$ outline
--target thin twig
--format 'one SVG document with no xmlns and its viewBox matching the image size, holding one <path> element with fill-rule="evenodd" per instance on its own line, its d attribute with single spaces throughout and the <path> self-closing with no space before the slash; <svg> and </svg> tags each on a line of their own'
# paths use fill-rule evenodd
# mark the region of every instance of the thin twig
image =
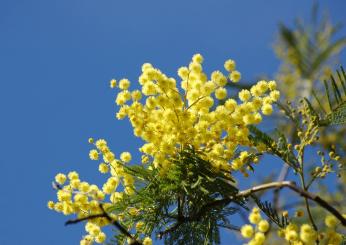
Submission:
<svg viewBox="0 0 346 245">
<path fill-rule="evenodd" d="M 346 219 L 342 216 L 343 215 L 339 212 L 332 206 L 326 201 L 317 195 L 306 191 L 296 186 L 295 182 L 289 181 L 284 181 L 280 182 L 273 182 L 256 186 L 239 192 L 236 197 L 247 197 L 256 192 L 262 191 L 275 188 L 280 188 L 287 187 L 295 192 L 299 194 L 304 198 L 312 200 L 331 213 L 340 221 L 343 226 L 346 226 Z"/>
<path fill-rule="evenodd" d="M 100 202 L 99 206 L 102 212 L 103 213 L 93 215 L 89 215 L 89 216 L 72 220 L 67 220 L 69 221 L 65 222 L 65 225 L 75 224 L 83 221 L 90 220 L 97 218 L 105 218 L 117 228 L 122 233 L 131 239 L 132 242 L 131 245 L 142 245 L 142 243 L 141 242 L 136 240 L 122 225 L 111 217 L 105 210 L 102 204 Z"/>
</svg>

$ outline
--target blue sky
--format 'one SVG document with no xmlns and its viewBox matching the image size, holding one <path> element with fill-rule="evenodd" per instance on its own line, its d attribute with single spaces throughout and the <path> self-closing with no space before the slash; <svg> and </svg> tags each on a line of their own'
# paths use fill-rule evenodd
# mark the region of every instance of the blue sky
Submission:
<svg viewBox="0 0 346 245">
<path fill-rule="evenodd" d="M 50 184 L 56 172 L 79 171 L 82 178 L 92 182 L 101 183 L 102 177 L 97 171 L 97 163 L 88 160 L 89 147 L 87 140 L 90 136 L 107 139 L 112 149 L 119 153 L 126 150 L 135 152 L 140 144 L 139 140 L 135 139 L 127 122 L 115 120 L 114 92 L 109 89 L 108 81 L 112 78 L 127 77 L 134 82 L 140 73 L 141 64 L 148 61 L 170 75 L 175 75 L 176 69 L 182 65 L 187 64 L 194 53 L 202 53 L 205 58 L 205 65 L 210 70 L 222 67 L 224 60 L 231 58 L 236 60 L 245 82 L 263 73 L 273 74 L 279 65 L 272 50 L 272 46 L 279 21 L 291 25 L 295 16 L 308 16 L 313 1 L 292 0 L 288 1 L 210 0 L 171 1 L 65 0 L 0 0 L 0 107 L 1 115 L 0 124 L 1 148 L 0 168 L 2 189 L 0 188 L 2 219 L 0 223 L 0 245 L 38 244 L 47 245 L 78 244 L 83 231 L 83 225 L 64 227 L 63 223 L 68 218 L 46 209 L 46 201 L 55 197 Z M 344 13 L 346 2 L 342 0 L 326 1 L 320 1 L 322 8 L 328 8 L 334 21 L 346 22 Z M 340 58 L 346 64 L 345 51 Z M 346 36 L 345 27 L 341 33 Z"/>
</svg>

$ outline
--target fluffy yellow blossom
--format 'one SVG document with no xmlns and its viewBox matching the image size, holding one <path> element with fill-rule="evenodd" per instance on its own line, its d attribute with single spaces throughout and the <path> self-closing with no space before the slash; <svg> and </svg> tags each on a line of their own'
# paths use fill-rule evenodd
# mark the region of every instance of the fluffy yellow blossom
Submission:
<svg viewBox="0 0 346 245">
<path fill-rule="evenodd" d="M 301 241 L 302 241 L 307 244 L 312 243 L 317 239 L 317 234 L 316 232 L 311 225 L 307 224 L 303 224 L 300 228 L 300 237 Z"/>
<path fill-rule="evenodd" d="M 96 148 L 100 150 L 101 151 L 105 148 L 107 148 L 107 142 L 103 139 L 98 139 L 95 143 Z"/>
<path fill-rule="evenodd" d="M 90 159 L 93 160 L 98 160 L 99 156 L 98 152 L 96 151 L 98 150 L 92 149 L 94 150 L 90 150 L 89 155 Z"/>
<path fill-rule="evenodd" d="M 285 239 L 288 241 L 292 241 L 290 242 L 295 241 L 298 239 L 298 233 L 294 230 L 288 230 L 285 234 Z"/>
<path fill-rule="evenodd" d="M 258 226 L 258 230 L 262 232 L 267 232 L 269 228 L 269 224 L 267 220 L 262 220 L 257 224 Z"/>
<path fill-rule="evenodd" d="M 270 94 L 270 96 L 271 100 L 275 102 L 279 100 L 280 96 L 280 92 L 276 90 L 275 91 L 271 91 Z"/>
<path fill-rule="evenodd" d="M 263 108 L 261 109 L 263 114 L 266 115 L 271 115 L 273 111 L 272 105 L 270 104 L 265 104 L 261 107 Z"/>
<path fill-rule="evenodd" d="M 251 213 L 249 215 L 249 219 L 250 223 L 255 224 L 259 224 L 259 223 L 262 219 L 261 215 L 258 208 L 253 208 Z M 261 224 L 264 226 L 265 226 L 265 224 Z M 265 222 L 264 219 L 263 222 Z M 248 155 L 247 153 L 246 155 Z"/>
<path fill-rule="evenodd" d="M 272 91 L 276 89 L 277 85 L 275 81 L 269 81 L 268 84 L 269 89 Z"/>
<path fill-rule="evenodd" d="M 220 100 L 225 99 L 227 96 L 227 90 L 225 88 L 219 87 L 221 88 L 216 89 L 215 93 L 215 97 Z"/>
<path fill-rule="evenodd" d="M 130 81 L 127 79 L 121 79 L 119 82 L 119 88 L 123 90 L 124 90 L 128 89 L 130 85 Z"/>
<path fill-rule="evenodd" d="M 193 55 L 193 59 L 192 57 L 193 62 L 196 62 L 201 64 L 202 62 L 203 64 L 203 56 L 200 54 L 197 54 Z"/>
<path fill-rule="evenodd" d="M 111 88 L 115 88 L 116 86 L 116 80 L 114 79 L 113 78 L 110 82 L 110 86 Z"/>
<path fill-rule="evenodd" d="M 133 101 L 139 101 L 142 97 L 142 95 L 140 91 L 138 90 L 136 90 L 132 92 L 131 95 Z"/>
<path fill-rule="evenodd" d="M 106 241 L 106 237 L 105 233 L 101 232 L 95 237 L 95 242 L 98 243 L 104 243 L 105 239 Z"/>
<path fill-rule="evenodd" d="M 149 237 L 145 237 L 143 241 L 143 245 L 152 245 L 152 239 Z"/>
<path fill-rule="evenodd" d="M 334 228 L 335 226 L 339 224 L 340 221 L 334 216 L 332 215 L 327 215 L 325 219 L 325 225 L 330 228 Z"/>
<path fill-rule="evenodd" d="M 236 64 L 234 60 L 228 59 L 230 60 L 225 61 L 224 66 L 225 69 L 229 72 L 231 72 L 236 69 Z"/>
<path fill-rule="evenodd" d="M 103 163 L 102 163 L 100 164 L 99 165 L 99 171 L 102 173 L 107 173 L 109 170 L 109 168 L 107 164 Z"/>
<path fill-rule="evenodd" d="M 251 96 L 250 91 L 249 91 L 245 89 L 244 89 L 240 91 L 239 94 L 239 98 L 241 101 L 245 101 L 244 102 L 249 100 Z"/>
<path fill-rule="evenodd" d="M 187 67 L 180 67 L 178 70 L 178 74 L 182 79 L 186 79 L 188 77 L 189 73 L 189 71 Z"/>
<path fill-rule="evenodd" d="M 243 225 L 241 228 L 241 235 L 245 238 L 251 238 L 254 234 L 254 230 L 252 226 L 250 225 Z"/>
<path fill-rule="evenodd" d="M 55 181 L 60 184 L 61 184 L 61 185 L 65 183 L 66 179 L 66 175 L 65 175 L 61 173 L 57 174 L 55 177 Z"/>
<path fill-rule="evenodd" d="M 229 77 L 231 81 L 235 83 L 238 82 L 241 78 L 241 73 L 238 71 L 232 71 Z"/>
<path fill-rule="evenodd" d="M 121 152 L 120 159 L 124 162 L 130 162 L 132 158 L 131 154 L 128 152 L 123 152 L 122 154 Z"/>
<path fill-rule="evenodd" d="M 55 205 L 53 201 L 48 201 L 47 206 L 49 209 L 53 210 Z"/>
<path fill-rule="evenodd" d="M 264 234 L 261 232 L 256 232 L 254 238 L 248 243 L 251 244 L 256 245 L 260 245 L 264 244 L 266 238 Z"/>
</svg>

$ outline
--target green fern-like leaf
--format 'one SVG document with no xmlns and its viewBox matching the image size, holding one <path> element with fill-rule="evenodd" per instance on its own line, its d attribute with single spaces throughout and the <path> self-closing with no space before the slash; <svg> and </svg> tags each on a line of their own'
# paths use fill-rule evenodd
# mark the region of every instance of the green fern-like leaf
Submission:
<svg viewBox="0 0 346 245">
<path fill-rule="evenodd" d="M 345 101 L 341 103 L 329 114 L 328 114 L 327 118 L 331 125 L 336 124 L 345 124 L 346 122 L 346 101 Z"/>
<path fill-rule="evenodd" d="M 328 101 L 329 108 L 326 110 L 324 108 L 315 92 L 313 90 L 313 95 L 323 112 L 324 116 L 319 118 L 319 125 L 324 126 L 342 124 L 346 124 L 346 73 L 341 65 L 341 69 L 336 71 L 338 78 L 335 78 L 332 74 L 329 81 L 324 81 L 325 95 Z M 327 114 L 326 111 L 329 111 Z"/>
<path fill-rule="evenodd" d="M 248 126 L 250 133 L 251 133 L 249 137 L 251 141 L 255 143 L 255 145 L 261 143 L 265 144 L 272 152 L 275 155 L 279 157 L 284 160 L 287 164 L 296 170 L 300 169 L 299 168 L 299 164 L 298 161 L 293 153 L 288 147 L 288 143 L 286 138 L 285 135 L 278 131 L 277 132 L 278 136 L 278 140 L 277 143 L 274 139 L 264 132 L 260 130 L 256 127 L 252 125 Z"/>
<path fill-rule="evenodd" d="M 276 224 L 281 228 L 285 228 L 289 223 L 289 221 L 286 216 L 280 215 L 278 213 L 273 207 L 271 203 L 267 201 L 263 202 L 258 198 L 255 195 L 251 195 L 251 197 L 255 202 L 259 208 L 263 211 L 270 220 Z"/>
</svg>

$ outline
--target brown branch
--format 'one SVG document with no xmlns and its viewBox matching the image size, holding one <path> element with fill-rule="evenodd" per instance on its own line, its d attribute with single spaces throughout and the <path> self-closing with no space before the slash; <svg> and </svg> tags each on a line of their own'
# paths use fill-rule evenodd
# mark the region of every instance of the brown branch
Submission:
<svg viewBox="0 0 346 245">
<path fill-rule="evenodd" d="M 161 232 L 159 232 L 158 237 L 160 239 L 162 239 L 164 235 L 165 235 L 171 232 L 176 230 L 179 226 L 186 222 L 187 221 L 182 221 L 184 220 L 180 221 L 179 221 L 169 228 Z"/>
<path fill-rule="evenodd" d="M 131 239 L 132 242 L 131 245 L 142 245 L 142 243 L 141 242 L 136 240 L 122 225 L 111 217 L 105 210 L 102 204 L 100 202 L 99 206 L 102 212 L 103 213 L 92 215 L 90 215 L 86 217 L 70 220 L 69 219 L 66 223 L 65 221 L 65 225 L 75 224 L 83 221 L 90 220 L 97 218 L 105 218 L 118 229 L 119 229 L 119 231 Z"/>
<path fill-rule="evenodd" d="M 290 189 L 299 194 L 303 197 L 312 200 L 331 213 L 340 221 L 343 226 L 346 226 L 346 220 L 339 211 L 338 211 L 326 201 L 317 195 L 313 193 L 308 192 L 296 186 L 295 182 L 287 181 L 283 181 L 281 182 L 273 182 L 256 186 L 246 190 L 242 191 L 241 191 L 236 195 L 239 197 L 247 197 L 256 192 L 276 188 L 281 188 L 286 187 Z"/>
</svg>

